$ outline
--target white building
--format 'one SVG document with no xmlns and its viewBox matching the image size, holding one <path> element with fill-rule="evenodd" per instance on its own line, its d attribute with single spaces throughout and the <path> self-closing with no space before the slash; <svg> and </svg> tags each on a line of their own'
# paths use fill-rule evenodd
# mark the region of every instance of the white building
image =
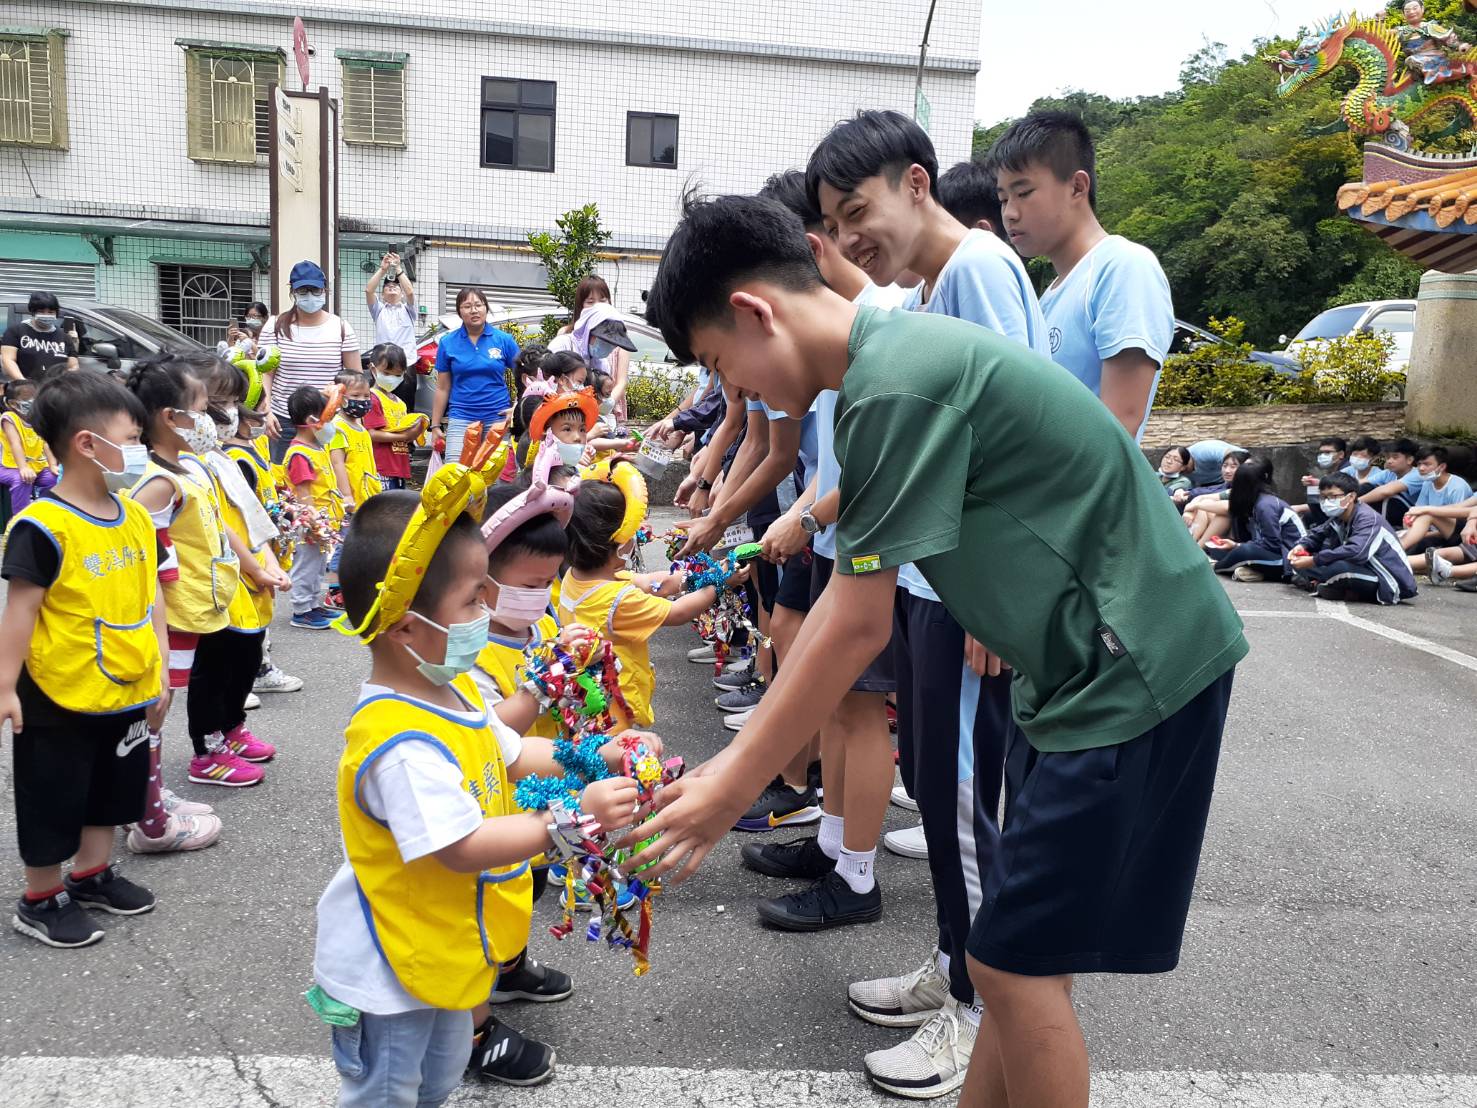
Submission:
<svg viewBox="0 0 1477 1108">
<path fill-rule="evenodd" d="M 543 296 L 543 273 L 525 239 L 565 211 L 594 201 L 611 236 L 601 268 L 621 308 L 638 310 L 685 188 L 752 192 L 773 171 L 803 165 L 813 144 L 833 122 L 864 106 L 913 111 L 915 71 L 928 0 L 751 0 L 743 5 L 684 0 L 525 0 L 513 6 L 433 0 L 322 0 L 312 9 L 274 0 L 7 0 L 0 10 L 0 301 L 38 287 L 133 308 L 209 338 L 252 299 L 269 300 L 266 92 L 270 82 L 301 88 L 292 49 L 292 16 L 303 15 L 312 47 L 311 78 L 341 104 L 339 296 L 344 313 L 365 334 L 362 285 L 387 246 L 400 246 L 431 316 L 463 284 L 485 286 L 497 302 L 522 305 Z M 980 10 L 977 0 L 938 0 L 923 84 L 942 167 L 969 155 Z"/>
</svg>

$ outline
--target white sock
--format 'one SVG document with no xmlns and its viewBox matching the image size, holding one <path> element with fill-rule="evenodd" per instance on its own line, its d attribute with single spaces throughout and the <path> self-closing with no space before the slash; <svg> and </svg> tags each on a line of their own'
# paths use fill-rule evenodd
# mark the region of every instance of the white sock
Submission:
<svg viewBox="0 0 1477 1108">
<path fill-rule="evenodd" d="M 836 859 L 842 848 L 844 821 L 844 817 L 832 815 L 823 811 L 821 817 L 817 843 L 820 849 L 828 858 Z"/>
<path fill-rule="evenodd" d="M 938 949 L 935 960 L 938 973 L 947 980 L 949 976 L 952 956 Z"/>
<path fill-rule="evenodd" d="M 958 1003 L 958 1010 L 961 1017 L 976 1029 L 980 1026 L 982 1011 L 982 1003 L 976 995 L 970 1004 Z"/>
<path fill-rule="evenodd" d="M 843 878 L 855 893 L 862 894 L 870 892 L 876 886 L 873 872 L 876 854 L 875 848 L 864 852 L 854 852 L 841 847 L 837 861 L 836 871 Z"/>
</svg>

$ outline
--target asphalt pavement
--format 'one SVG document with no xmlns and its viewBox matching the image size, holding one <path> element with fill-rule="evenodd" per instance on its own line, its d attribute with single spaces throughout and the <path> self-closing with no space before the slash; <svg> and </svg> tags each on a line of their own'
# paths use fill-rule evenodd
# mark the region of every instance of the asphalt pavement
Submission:
<svg viewBox="0 0 1477 1108">
<path fill-rule="evenodd" d="M 1082 978 L 1077 991 L 1101 1105 L 1477 1105 L 1477 923 L 1477 757 L 1474 753 L 1477 597 L 1433 588 L 1396 610 L 1323 603 L 1280 586 L 1227 583 L 1254 648 L 1239 670 L 1206 846 L 1180 968 L 1168 976 Z M 333 779 L 343 726 L 366 668 L 364 651 L 335 633 L 292 630 L 279 618 L 273 656 L 308 685 L 304 692 L 267 697 L 250 726 L 281 749 L 262 787 L 237 791 L 183 783 L 189 744 L 177 722 L 165 732 L 166 780 L 183 794 L 213 803 L 227 826 L 218 845 L 192 856 L 120 857 L 129 874 L 159 894 L 157 911 L 131 920 L 105 916 L 106 941 L 81 951 L 54 951 L 8 930 L 0 934 L 0 1105 L 322 1105 L 334 1095 L 325 1031 L 300 996 L 310 984 L 316 900 L 341 857 Z M 632 1100 L 660 1104 L 848 1104 L 872 1101 L 857 1075 L 862 1054 L 901 1037 L 850 1016 L 843 1000 L 848 980 L 911 970 L 929 953 L 935 932 L 927 863 L 880 854 L 885 913 L 877 924 L 808 936 L 766 930 L 752 909 L 756 898 L 796 887 L 742 869 L 737 833 L 721 843 L 696 879 L 660 897 L 648 976 L 635 978 L 626 954 L 546 934 L 559 909 L 549 897 L 535 910 L 535 955 L 574 974 L 577 994 L 565 1004 L 503 1008 L 513 1024 L 556 1045 L 562 1076 L 542 1092 L 470 1088 L 457 1102 L 541 1106 Z M 712 703 L 711 670 L 684 661 L 694 635 L 672 628 L 655 639 L 657 730 L 693 764 L 715 754 L 730 737 Z M 9 743 L 0 759 L 0 855 L 15 859 Z M 906 826 L 913 814 L 892 808 L 888 828 Z"/>
</svg>

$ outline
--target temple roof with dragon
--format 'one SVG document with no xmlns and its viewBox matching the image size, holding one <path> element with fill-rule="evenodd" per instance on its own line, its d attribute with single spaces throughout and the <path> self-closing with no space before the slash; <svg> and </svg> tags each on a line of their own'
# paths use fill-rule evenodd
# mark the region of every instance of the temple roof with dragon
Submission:
<svg viewBox="0 0 1477 1108">
<path fill-rule="evenodd" d="M 1339 187 L 1337 207 L 1422 267 L 1450 273 L 1477 270 L 1477 148 L 1459 155 L 1420 150 L 1421 141 L 1449 137 L 1477 128 L 1477 51 L 1451 30 L 1426 20 L 1420 3 L 1407 3 L 1403 17 L 1336 16 L 1313 29 L 1296 47 L 1271 59 L 1281 78 L 1278 91 L 1284 96 L 1347 65 L 1357 72 L 1356 85 L 1342 98 L 1340 120 L 1329 130 L 1344 130 L 1368 140 L 1363 149 L 1363 179 Z M 1477 8 L 1477 0 L 1466 0 L 1468 8 Z"/>
</svg>

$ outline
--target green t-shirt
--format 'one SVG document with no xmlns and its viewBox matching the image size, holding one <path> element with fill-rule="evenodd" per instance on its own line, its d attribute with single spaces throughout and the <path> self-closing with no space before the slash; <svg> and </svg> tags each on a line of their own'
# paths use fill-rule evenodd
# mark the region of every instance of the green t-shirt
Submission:
<svg viewBox="0 0 1477 1108">
<path fill-rule="evenodd" d="M 1247 653 L 1241 621 L 1138 446 L 1094 395 L 1049 359 L 970 323 L 940 316 L 862 308 L 851 331 L 849 363 L 836 407 L 835 449 L 841 468 L 836 570 L 850 575 L 915 563 L 960 625 L 1014 668 L 1014 714 L 1033 746 L 1045 752 L 1108 746 L 1139 736 L 1175 712 Z"/>
</svg>

